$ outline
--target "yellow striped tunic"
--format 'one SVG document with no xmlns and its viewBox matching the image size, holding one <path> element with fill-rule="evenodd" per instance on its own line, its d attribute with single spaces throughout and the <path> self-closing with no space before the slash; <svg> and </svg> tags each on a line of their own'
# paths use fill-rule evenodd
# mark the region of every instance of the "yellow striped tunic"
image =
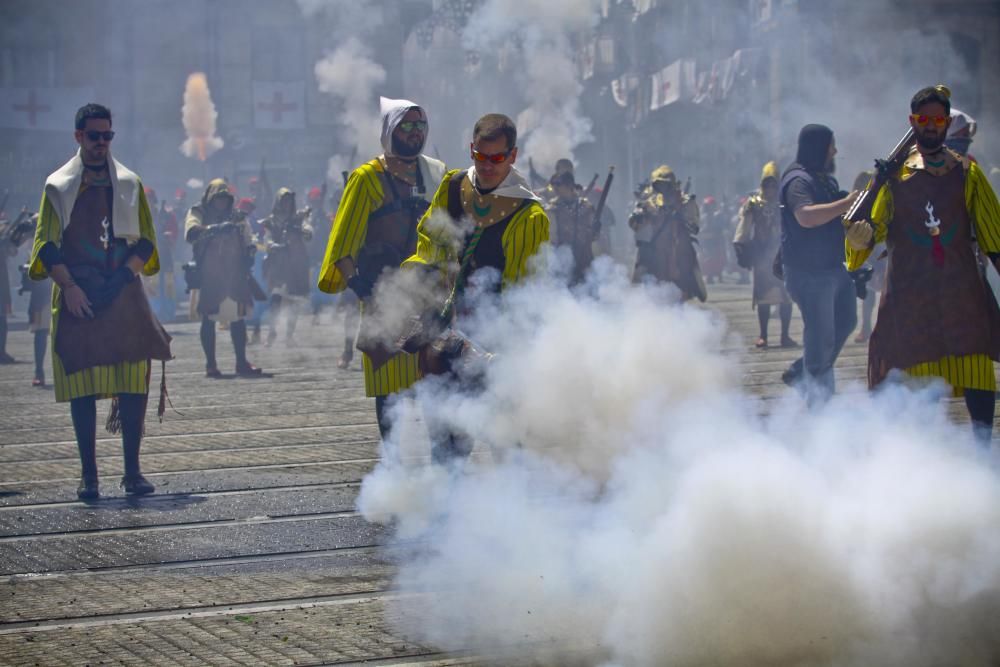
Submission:
<svg viewBox="0 0 1000 667">
<path fill-rule="evenodd" d="M 514 215 L 504 232 L 501 240 L 505 261 L 502 280 L 504 286 L 516 283 L 530 274 L 529 261 L 549 239 L 549 220 L 540 202 L 535 201 L 522 208 Z M 422 218 L 418 226 L 418 237 L 416 253 L 404 262 L 404 266 L 419 264 L 437 267 L 444 273 L 457 262 L 457 243 L 453 236 L 454 226 L 434 224 L 431 219 L 448 215 L 448 183 L 451 177 L 462 170 L 452 170 L 446 174 L 429 209 Z"/>
<path fill-rule="evenodd" d="M 338 293 L 347 288 L 347 279 L 336 266 L 336 262 L 346 257 L 357 258 L 366 238 L 369 216 L 380 207 L 384 198 L 384 193 L 379 175 L 384 169 L 377 159 L 362 165 L 351 174 L 346 185 L 333 223 L 318 280 L 318 289 L 331 294 Z M 383 396 L 407 389 L 420 378 L 417 355 L 400 353 L 394 356 L 376 370 L 367 354 L 362 354 L 366 396 Z"/>
<path fill-rule="evenodd" d="M 941 359 L 918 364 L 904 370 L 911 377 L 941 377 L 952 386 L 954 396 L 963 396 L 965 388 L 992 391 L 996 391 L 997 383 L 992 360 L 985 353 L 959 356 L 948 356 Z M 984 253 L 1000 253 L 1000 205 L 984 173 L 976 163 L 971 163 L 966 175 L 965 188 L 966 206 L 973 223 L 978 245 Z M 875 243 L 884 242 L 888 234 L 888 227 L 894 215 L 894 210 L 891 190 L 888 184 L 882 187 L 873 206 L 871 220 L 875 230 Z M 847 244 L 846 251 L 848 270 L 860 268 L 871 253 L 871 249 L 855 250 Z M 904 178 L 909 172 L 909 168 L 903 166 L 900 176 Z"/>
<path fill-rule="evenodd" d="M 52 296 L 52 325 L 51 330 L 53 377 L 57 402 L 64 402 L 81 397 L 95 395 L 99 398 L 110 398 L 120 393 L 148 394 L 149 382 L 149 361 L 123 362 L 117 364 L 92 367 L 67 375 L 55 348 L 55 341 L 62 301 L 60 288 L 53 283 Z M 61 246 L 63 225 L 51 204 L 43 193 L 30 263 L 30 277 L 36 281 L 48 277 L 48 273 L 38 254 L 43 245 L 51 240 L 56 246 Z M 156 239 L 152 218 L 141 182 L 138 186 L 140 235 L 153 243 L 155 249 Z M 154 276 L 159 270 L 159 257 L 155 250 L 143 268 L 143 275 Z"/>
</svg>

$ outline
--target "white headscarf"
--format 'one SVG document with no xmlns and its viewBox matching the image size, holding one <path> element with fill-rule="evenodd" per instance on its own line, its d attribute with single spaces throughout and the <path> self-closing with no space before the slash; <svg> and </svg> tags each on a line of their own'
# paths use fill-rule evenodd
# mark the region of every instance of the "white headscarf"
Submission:
<svg viewBox="0 0 1000 667">
<path fill-rule="evenodd" d="M 426 121 L 426 112 L 417 104 L 408 100 L 380 97 L 380 105 L 382 122 L 381 137 L 381 144 L 386 157 L 394 156 L 392 148 L 392 135 L 408 111 L 415 108 L 421 110 Z M 430 128 L 425 132 L 425 143 Z"/>
<path fill-rule="evenodd" d="M 112 187 L 112 221 L 115 237 L 131 242 L 137 241 L 141 236 L 139 221 L 139 203 L 142 186 L 138 176 L 111 156 L 109 151 L 107 159 L 107 164 Z M 79 190 L 83 174 L 82 149 L 78 149 L 77 154 L 47 178 L 45 186 L 46 197 L 52 205 L 64 229 L 68 225 Z"/>
<path fill-rule="evenodd" d="M 525 177 L 519 172 L 515 166 L 512 166 L 508 174 L 498 187 L 490 193 L 494 195 L 519 199 L 529 199 L 541 202 L 541 198 L 531 190 Z M 470 167 L 468 171 L 468 175 L 474 185 L 478 186 L 477 176 L 474 167 Z"/>
</svg>

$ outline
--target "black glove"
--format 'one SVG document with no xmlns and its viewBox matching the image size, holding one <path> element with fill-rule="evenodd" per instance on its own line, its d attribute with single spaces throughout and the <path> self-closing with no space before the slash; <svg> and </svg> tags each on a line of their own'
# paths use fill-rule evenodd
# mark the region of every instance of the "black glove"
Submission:
<svg viewBox="0 0 1000 667">
<path fill-rule="evenodd" d="M 864 266 L 856 270 L 848 273 L 854 282 L 856 290 L 856 295 L 858 299 L 863 300 L 866 298 L 868 289 L 867 286 L 869 281 L 872 277 L 874 272 L 874 268 L 870 266 Z"/>
<path fill-rule="evenodd" d="M 359 275 L 355 275 L 347 280 L 347 286 L 355 293 L 358 298 L 363 300 L 366 299 L 372 295 L 374 287 L 374 283 Z"/>
<path fill-rule="evenodd" d="M 96 312 L 110 306 L 113 301 L 117 298 L 126 285 L 136 279 L 135 273 L 126 265 L 122 265 L 111 274 L 103 285 L 97 288 L 92 290 L 93 294 L 87 293 L 88 298 L 91 302 L 92 309 Z"/>
</svg>

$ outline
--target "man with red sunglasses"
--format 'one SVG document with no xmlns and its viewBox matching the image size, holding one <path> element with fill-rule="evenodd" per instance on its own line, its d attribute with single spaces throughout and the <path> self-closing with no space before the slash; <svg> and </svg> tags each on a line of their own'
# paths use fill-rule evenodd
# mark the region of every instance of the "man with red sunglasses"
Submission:
<svg viewBox="0 0 1000 667">
<path fill-rule="evenodd" d="M 877 321 L 869 345 L 868 374 L 870 388 L 881 384 L 894 370 L 915 378 L 942 378 L 952 387 L 954 396 L 964 396 L 976 437 L 988 446 L 991 438 L 995 411 L 996 378 L 992 362 L 1000 361 L 1000 309 L 976 261 L 974 243 L 1000 268 L 1000 204 L 980 167 L 944 145 L 951 120 L 950 92 L 944 85 L 922 89 L 912 98 L 910 121 L 917 141 L 903 165 L 880 190 L 873 207 L 871 222 L 856 222 L 847 232 L 847 256 L 849 269 L 860 268 L 876 242 L 885 242 L 889 254 L 888 271 Z"/>
<path fill-rule="evenodd" d="M 474 285 L 480 294 L 496 293 L 524 279 L 531 273 L 532 259 L 549 239 L 549 220 L 539 198 L 528 186 L 526 179 L 515 167 L 518 152 L 516 127 L 510 118 L 501 114 L 488 114 L 478 120 L 474 128 L 470 152 L 473 163 L 471 168 L 446 172 L 430 207 L 419 223 L 416 252 L 403 265 L 412 267 L 419 266 L 441 269 L 446 276 L 450 303 L 455 304 L 454 312 L 461 318 L 472 316 L 475 307 L 474 300 L 466 296 L 465 285 Z M 428 421 L 432 444 L 432 458 L 436 463 L 444 464 L 468 455 L 472 448 L 468 439 L 439 426 L 429 416 Z"/>
</svg>

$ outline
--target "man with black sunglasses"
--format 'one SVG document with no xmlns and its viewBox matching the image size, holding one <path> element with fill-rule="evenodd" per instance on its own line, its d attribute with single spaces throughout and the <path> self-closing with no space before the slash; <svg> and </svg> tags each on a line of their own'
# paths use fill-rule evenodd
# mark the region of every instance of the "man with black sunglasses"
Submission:
<svg viewBox="0 0 1000 667">
<path fill-rule="evenodd" d="M 872 209 L 871 221 L 856 222 L 847 232 L 848 269 L 860 268 L 876 243 L 885 242 L 888 253 L 888 269 L 877 321 L 869 343 L 868 372 L 869 387 L 877 387 L 895 370 L 913 378 L 942 378 L 952 387 L 954 396 L 964 396 L 976 437 L 988 447 L 992 434 L 995 411 L 996 378 L 993 363 L 1000 360 L 1000 309 L 978 265 L 973 243 L 1000 269 L 1000 204 L 980 166 L 944 145 L 951 122 L 950 91 L 943 85 L 920 90 L 911 100 L 909 120 L 917 141 L 903 165 L 880 190 Z"/>
<path fill-rule="evenodd" d="M 76 155 L 46 180 L 28 273 L 33 280 L 53 279 L 53 375 L 57 402 L 69 402 L 82 468 L 78 498 L 91 501 L 99 496 L 96 454 L 96 399 L 114 398 L 107 430 L 122 433 L 125 473 L 120 484 L 128 495 L 152 494 L 154 487 L 140 472 L 139 452 L 149 388 L 151 359 L 170 360 L 169 337 L 153 313 L 137 275 L 154 275 L 160 269 L 153 220 L 140 179 L 110 155 L 111 115 L 106 107 L 91 103 L 77 111 L 75 138 L 80 147 Z"/>
<path fill-rule="evenodd" d="M 445 172 L 443 163 L 422 153 L 428 133 L 428 119 L 423 108 L 409 100 L 396 100 L 382 97 L 380 101 L 382 154 L 354 170 L 347 181 L 331 230 L 318 281 L 319 289 L 330 294 L 351 289 L 362 302 L 363 313 L 358 347 L 362 352 L 366 395 L 374 398 L 380 434 L 384 440 L 390 427 L 387 409 L 389 398 L 413 385 L 420 377 L 416 355 L 388 351 L 371 329 L 375 320 L 375 288 L 416 249 L 418 220 L 428 208 L 435 187 Z"/>
</svg>

